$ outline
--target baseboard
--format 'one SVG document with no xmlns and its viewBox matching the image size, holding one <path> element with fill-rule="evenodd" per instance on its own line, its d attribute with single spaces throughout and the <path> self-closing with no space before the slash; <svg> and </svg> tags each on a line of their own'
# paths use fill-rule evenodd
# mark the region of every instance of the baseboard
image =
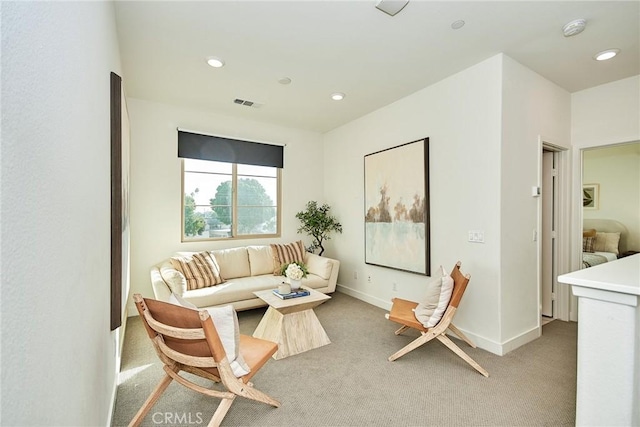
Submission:
<svg viewBox="0 0 640 427">
<path fill-rule="evenodd" d="M 519 347 L 532 341 L 533 341 L 541 336 L 541 327 L 536 326 L 529 330 L 509 340 L 505 341 L 502 345 L 503 351 L 502 355 L 514 350 Z"/>
<path fill-rule="evenodd" d="M 363 301 L 375 306 L 383 309 L 389 311 L 392 305 L 391 301 L 387 301 L 367 294 L 352 288 L 347 287 L 343 285 L 337 284 L 336 286 L 336 290 Z"/>
<path fill-rule="evenodd" d="M 503 343 L 494 341 L 461 328 L 459 328 L 477 347 L 497 355 L 501 356 L 523 345 L 536 339 L 540 336 L 540 328 L 535 327 L 530 330 L 522 334 Z M 386 301 L 346 286 L 338 284 L 336 290 L 385 310 L 390 310 L 392 305 L 391 301 Z M 449 332 L 449 334 L 455 337 L 455 335 Z"/>
<path fill-rule="evenodd" d="M 473 333 L 459 327 L 458 328 L 459 330 L 477 346 L 477 347 L 494 354 L 501 356 L 505 354 L 502 347 L 499 343 L 482 336 Z M 447 330 L 447 335 L 452 336 L 450 337 L 459 338 L 449 330 Z M 467 345 L 465 342 L 463 345 Z"/>
</svg>

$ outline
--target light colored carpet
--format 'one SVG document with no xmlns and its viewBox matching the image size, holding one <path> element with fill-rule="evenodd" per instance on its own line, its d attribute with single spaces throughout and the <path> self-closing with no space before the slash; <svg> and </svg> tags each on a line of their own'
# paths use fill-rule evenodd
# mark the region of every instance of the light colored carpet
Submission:
<svg viewBox="0 0 640 427">
<path fill-rule="evenodd" d="M 236 399 L 222 424 L 229 426 L 574 426 L 575 420 L 577 323 L 554 321 L 544 326 L 542 337 L 501 357 L 479 349 L 473 349 L 456 339 L 458 345 L 490 373 L 486 379 L 438 341 L 428 343 L 391 363 L 386 358 L 412 340 L 419 333 L 412 331 L 400 336 L 393 335 L 398 325 L 383 318 L 386 311 L 336 291 L 331 300 L 315 309 L 332 342 L 330 345 L 281 360 L 270 360 L 252 380 L 257 388 L 279 400 L 283 406 L 277 408 L 240 398 Z M 138 317 L 128 320 L 123 356 L 121 377 L 113 420 L 113 426 L 126 426 L 162 376 L 161 365 Z M 207 425 L 219 401 L 189 390 L 173 382 L 144 420 L 143 426 L 172 425 Z M 265 309 L 238 312 L 242 333 L 250 335 L 260 321 Z"/>
</svg>

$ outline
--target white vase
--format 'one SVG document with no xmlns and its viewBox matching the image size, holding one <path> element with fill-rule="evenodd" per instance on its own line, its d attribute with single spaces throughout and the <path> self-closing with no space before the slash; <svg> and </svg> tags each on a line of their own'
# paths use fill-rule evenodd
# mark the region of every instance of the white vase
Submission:
<svg viewBox="0 0 640 427">
<path fill-rule="evenodd" d="M 291 279 L 289 278 L 288 280 L 290 284 L 292 292 L 297 290 L 300 289 L 301 285 L 301 280 L 297 280 Z"/>
</svg>

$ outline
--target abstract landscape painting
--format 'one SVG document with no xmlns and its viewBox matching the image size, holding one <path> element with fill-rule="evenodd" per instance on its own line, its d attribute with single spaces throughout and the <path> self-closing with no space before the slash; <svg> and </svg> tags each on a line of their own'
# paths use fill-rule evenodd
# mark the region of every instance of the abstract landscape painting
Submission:
<svg viewBox="0 0 640 427">
<path fill-rule="evenodd" d="M 429 218 L 429 186 L 428 173 L 429 155 L 428 138 L 423 139 L 364 156 L 365 184 L 365 263 L 426 275 L 430 275 Z"/>
</svg>

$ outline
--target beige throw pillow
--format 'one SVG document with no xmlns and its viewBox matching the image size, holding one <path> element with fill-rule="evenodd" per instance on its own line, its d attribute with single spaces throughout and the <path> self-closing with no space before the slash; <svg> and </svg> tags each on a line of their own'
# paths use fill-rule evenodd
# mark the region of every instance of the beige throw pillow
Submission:
<svg viewBox="0 0 640 427">
<path fill-rule="evenodd" d="M 224 281 L 220 274 L 218 264 L 209 252 L 205 252 L 195 253 L 190 256 L 180 256 L 172 257 L 170 261 L 174 268 L 179 271 L 185 276 L 187 284 L 187 290 L 199 289 L 223 283 Z"/>
<path fill-rule="evenodd" d="M 426 328 L 430 328 L 436 326 L 441 319 L 450 301 L 454 285 L 453 278 L 446 272 L 442 266 L 440 267 L 442 276 L 437 303 L 430 316 L 426 317 L 426 315 L 430 310 L 428 307 L 432 306 L 435 299 L 433 295 L 434 290 L 431 290 L 429 297 L 430 297 L 429 301 L 425 303 L 425 309 L 420 308 L 420 314 L 416 313 L 414 314 L 417 320 L 421 322 Z M 416 307 L 416 312 L 418 311 L 418 307 Z"/>
<path fill-rule="evenodd" d="M 618 246 L 620 238 L 620 232 L 605 233 L 607 232 L 597 232 L 595 237 L 595 241 L 593 245 L 593 250 L 599 252 L 606 252 L 615 253 L 617 256 L 619 253 Z"/>
<path fill-rule="evenodd" d="M 271 244 L 271 247 L 273 259 L 273 274 L 277 276 L 281 275 L 281 268 L 283 264 L 287 264 L 296 261 L 304 263 L 306 251 L 303 243 L 301 240 L 296 242 L 288 244 Z"/>
<path fill-rule="evenodd" d="M 441 291 L 442 281 L 442 277 L 430 281 L 427 285 L 427 291 L 425 296 L 423 299 L 414 310 L 414 314 L 417 320 L 424 325 L 425 325 L 433 314 L 438 305 Z"/>
</svg>

